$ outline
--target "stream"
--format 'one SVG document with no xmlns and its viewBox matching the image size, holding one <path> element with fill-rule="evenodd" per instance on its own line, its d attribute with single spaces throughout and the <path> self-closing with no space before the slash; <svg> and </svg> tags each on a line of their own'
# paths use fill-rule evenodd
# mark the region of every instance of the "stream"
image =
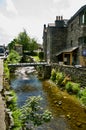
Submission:
<svg viewBox="0 0 86 130">
<path fill-rule="evenodd" d="M 52 112 L 53 118 L 49 123 L 46 123 L 41 126 L 36 128 L 36 130 L 86 130 L 86 108 L 83 107 L 76 98 L 75 96 L 72 96 L 68 94 L 64 91 L 61 91 L 55 84 L 48 80 L 46 81 L 40 81 L 37 77 L 36 71 L 35 71 L 34 67 L 21 67 L 23 68 L 18 68 L 15 72 L 15 73 L 11 79 L 11 87 L 16 93 L 18 97 L 17 103 L 18 105 L 18 107 L 20 107 L 24 104 L 26 99 L 30 96 L 36 96 L 41 95 L 43 99 L 41 103 L 43 108 L 46 109 L 47 109 Z"/>
</svg>

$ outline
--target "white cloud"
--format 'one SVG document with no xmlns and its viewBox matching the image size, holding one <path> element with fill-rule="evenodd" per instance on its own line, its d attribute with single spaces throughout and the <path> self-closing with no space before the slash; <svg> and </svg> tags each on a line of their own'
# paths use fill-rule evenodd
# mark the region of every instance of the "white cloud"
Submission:
<svg viewBox="0 0 86 130">
<path fill-rule="evenodd" d="M 6 8 L 8 12 L 11 12 L 15 14 L 18 14 L 17 10 L 14 5 L 12 1 L 13 0 L 6 0 L 7 5 Z"/>
<path fill-rule="evenodd" d="M 7 28 L 9 23 L 10 23 L 9 19 L 1 13 L 0 14 L 0 27 L 3 27 L 1 28 L 6 29 Z"/>
<path fill-rule="evenodd" d="M 70 0 L 63 0 L 65 1 L 61 0 L 53 0 L 53 3 L 57 5 L 59 8 L 63 7 L 64 8 L 68 7 L 70 3 Z"/>
<path fill-rule="evenodd" d="M 57 0 L 53 0 L 54 3 L 57 3 L 59 1 Z"/>
</svg>

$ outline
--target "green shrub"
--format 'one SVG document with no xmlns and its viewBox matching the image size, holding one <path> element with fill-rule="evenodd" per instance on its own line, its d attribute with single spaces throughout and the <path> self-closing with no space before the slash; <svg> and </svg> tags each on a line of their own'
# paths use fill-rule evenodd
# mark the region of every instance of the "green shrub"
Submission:
<svg viewBox="0 0 86 130">
<path fill-rule="evenodd" d="M 40 60 L 38 56 L 33 56 L 33 58 L 35 62 L 39 62 Z"/>
<path fill-rule="evenodd" d="M 83 104 L 86 105 L 86 97 L 84 96 L 82 96 L 81 99 L 80 99 Z"/>
<path fill-rule="evenodd" d="M 50 79 L 53 81 L 57 80 L 56 79 L 56 71 L 57 70 L 53 69 L 52 68 L 51 75 Z"/>
<path fill-rule="evenodd" d="M 82 90 L 80 90 L 79 95 L 80 99 L 82 96 L 86 97 L 86 88 Z"/>
<path fill-rule="evenodd" d="M 6 61 L 8 62 L 6 63 L 19 63 L 21 59 L 21 57 L 16 51 L 12 50 L 11 51 L 8 56 Z"/>
<path fill-rule="evenodd" d="M 16 100 L 17 102 L 17 97 L 14 91 L 12 90 L 11 90 L 9 95 L 7 96 L 6 97 L 7 103 L 7 107 L 12 111 L 16 110 L 17 106 Z"/>
<path fill-rule="evenodd" d="M 8 79 L 9 79 L 10 75 L 7 62 L 4 62 L 4 68 L 5 78 Z"/>
<path fill-rule="evenodd" d="M 44 52 L 39 52 L 39 59 L 42 60 L 44 59 Z"/>
<path fill-rule="evenodd" d="M 19 109 L 18 109 L 14 111 L 13 111 L 12 115 L 14 120 L 14 127 L 13 125 L 12 130 L 20 130 L 22 125 L 22 122 L 19 117 L 21 116 L 21 113 Z"/>
<path fill-rule="evenodd" d="M 56 84 L 61 85 L 64 78 L 64 74 L 61 72 L 57 72 L 56 75 Z"/>
<path fill-rule="evenodd" d="M 5 97 L 7 105 L 7 109 L 8 107 L 12 113 L 13 120 L 14 124 L 11 129 L 12 130 L 20 130 L 22 126 L 22 120 L 20 119 L 21 113 L 19 108 L 18 110 L 17 103 L 17 98 L 16 93 L 12 90 L 10 91 L 9 91 L 8 95 Z"/>
<path fill-rule="evenodd" d="M 46 110 L 43 112 L 41 107 L 40 106 L 40 101 L 42 100 L 41 96 L 33 96 L 29 98 L 28 98 L 25 103 L 25 104 L 21 109 L 21 113 L 22 113 L 21 117 L 23 124 L 24 129 L 26 126 L 25 125 L 27 121 L 29 126 L 29 123 L 31 125 L 32 123 L 33 127 L 41 125 L 45 122 L 49 122 L 52 117 L 52 115 L 50 111 Z"/>
<path fill-rule="evenodd" d="M 76 83 L 73 83 L 73 85 L 72 90 L 74 94 L 78 94 L 78 93 L 80 90 L 80 84 Z"/>
<path fill-rule="evenodd" d="M 71 76 L 70 75 L 66 75 L 63 80 L 62 83 L 63 87 L 64 86 L 66 85 L 68 81 L 71 81 Z"/>
<path fill-rule="evenodd" d="M 78 96 L 83 104 L 86 105 L 86 88 L 82 90 L 80 90 L 80 91 L 78 95 Z"/>
<path fill-rule="evenodd" d="M 67 82 L 67 84 L 65 86 L 66 90 L 68 91 L 66 92 L 72 92 L 72 83 L 71 82 Z"/>
<path fill-rule="evenodd" d="M 68 91 L 66 92 L 70 92 L 74 94 L 78 94 L 78 93 L 80 90 L 80 85 L 77 83 L 75 83 L 70 81 L 66 83 L 68 84 L 65 85 L 66 90 Z"/>
</svg>

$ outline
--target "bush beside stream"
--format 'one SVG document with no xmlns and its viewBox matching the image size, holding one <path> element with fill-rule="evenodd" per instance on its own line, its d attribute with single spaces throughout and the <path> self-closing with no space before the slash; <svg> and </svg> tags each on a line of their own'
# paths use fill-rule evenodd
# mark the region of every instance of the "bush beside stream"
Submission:
<svg viewBox="0 0 86 130">
<path fill-rule="evenodd" d="M 51 74 L 51 78 L 50 79 L 58 85 L 62 90 L 66 90 L 69 94 L 72 94 L 78 96 L 76 97 L 80 99 L 78 100 L 80 100 L 82 104 L 86 105 L 86 88 L 82 88 L 79 83 L 77 83 L 73 82 L 70 75 L 67 75 L 59 71 L 60 70 L 56 71 L 55 69 L 52 69 Z"/>
</svg>

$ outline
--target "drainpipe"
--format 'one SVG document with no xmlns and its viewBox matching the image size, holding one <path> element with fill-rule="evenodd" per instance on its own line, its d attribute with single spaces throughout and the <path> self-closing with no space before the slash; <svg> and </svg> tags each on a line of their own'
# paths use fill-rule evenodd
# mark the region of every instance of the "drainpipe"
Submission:
<svg viewBox="0 0 86 130">
<path fill-rule="evenodd" d="M 72 51 L 70 54 L 70 65 L 72 65 Z"/>
</svg>

